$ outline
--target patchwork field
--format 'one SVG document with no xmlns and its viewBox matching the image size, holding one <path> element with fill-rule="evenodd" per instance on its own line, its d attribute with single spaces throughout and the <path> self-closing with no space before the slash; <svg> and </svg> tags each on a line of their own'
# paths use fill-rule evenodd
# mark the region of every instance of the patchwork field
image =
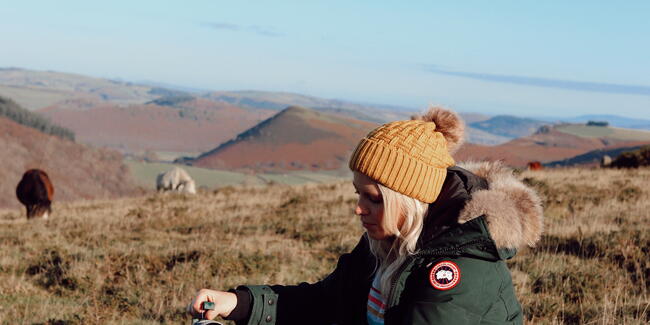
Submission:
<svg viewBox="0 0 650 325">
<path fill-rule="evenodd" d="M 183 310 L 197 289 L 206 287 L 226 289 L 241 283 L 292 283 L 318 280 L 332 270 L 339 255 L 351 249 L 363 231 L 352 211 L 356 198 L 351 182 L 346 182 L 292 186 L 278 184 L 219 188 L 215 190 L 200 190 L 197 196 L 159 194 L 115 200 L 101 200 L 54 204 L 54 213 L 50 220 L 27 222 L 19 209 L 0 211 L 0 324 L 133 324 L 190 323 Z M 522 251 L 509 263 L 528 324 L 647 324 L 650 320 L 650 189 L 650 170 L 604 170 L 567 169 L 521 173 L 519 177 L 538 190 L 544 199 L 546 232 L 537 248 Z"/>
</svg>

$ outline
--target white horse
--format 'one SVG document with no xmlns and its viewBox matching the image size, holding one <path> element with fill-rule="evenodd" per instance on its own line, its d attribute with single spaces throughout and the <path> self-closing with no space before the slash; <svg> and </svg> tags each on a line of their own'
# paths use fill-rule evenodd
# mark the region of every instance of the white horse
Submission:
<svg viewBox="0 0 650 325">
<path fill-rule="evenodd" d="M 157 177 L 157 191 L 175 191 L 179 192 L 192 194 L 196 194 L 196 188 L 194 180 L 190 176 L 184 169 L 178 167 L 174 167 L 174 168 L 164 173 L 159 174 Z"/>
</svg>

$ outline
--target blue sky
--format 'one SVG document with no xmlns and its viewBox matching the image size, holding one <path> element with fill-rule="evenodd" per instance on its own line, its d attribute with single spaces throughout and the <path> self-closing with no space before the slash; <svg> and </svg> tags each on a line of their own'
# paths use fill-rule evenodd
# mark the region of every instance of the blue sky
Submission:
<svg viewBox="0 0 650 325">
<path fill-rule="evenodd" d="M 218 1 L 23 1 L 5 1 L 0 6 L 0 66 L 68 72 L 132 81 L 147 80 L 211 90 L 239 90 L 246 89 L 294 92 L 322 97 L 422 108 L 429 104 L 441 104 L 461 111 L 528 116 L 572 116 L 586 114 L 611 114 L 650 119 L 650 1 L 461 1 Z"/>
</svg>

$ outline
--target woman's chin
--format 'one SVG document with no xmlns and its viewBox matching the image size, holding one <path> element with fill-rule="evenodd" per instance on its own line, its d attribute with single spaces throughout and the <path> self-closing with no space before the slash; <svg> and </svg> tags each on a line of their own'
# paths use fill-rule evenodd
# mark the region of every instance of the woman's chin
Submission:
<svg viewBox="0 0 650 325">
<path fill-rule="evenodd" d="M 368 235 L 371 239 L 378 240 L 383 240 L 388 238 L 389 236 L 383 232 L 382 232 L 372 229 L 365 228 Z"/>
</svg>

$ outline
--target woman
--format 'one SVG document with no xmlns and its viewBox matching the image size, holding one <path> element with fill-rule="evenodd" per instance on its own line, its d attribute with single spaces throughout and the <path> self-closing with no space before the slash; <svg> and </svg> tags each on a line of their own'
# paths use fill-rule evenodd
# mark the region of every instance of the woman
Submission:
<svg viewBox="0 0 650 325">
<path fill-rule="evenodd" d="M 216 302 L 216 309 L 208 311 L 205 316 L 210 319 L 219 316 L 244 324 L 387 324 L 522 324 L 522 312 L 516 298 L 510 274 L 504 261 L 514 256 L 518 247 L 535 244 L 539 239 L 542 229 L 542 210 L 538 196 L 498 163 L 471 164 L 463 168 L 456 166 L 451 154 L 462 142 L 464 125 L 454 112 L 433 107 L 422 117 L 385 124 L 370 132 L 358 145 L 349 163 L 354 176 L 353 183 L 359 196 L 355 211 L 366 231 L 353 251 L 340 257 L 336 269 L 323 280 L 312 284 L 304 283 L 294 286 L 241 286 L 228 292 L 202 289 L 187 308 L 194 316 L 202 312 L 202 302 L 209 301 Z"/>
</svg>

